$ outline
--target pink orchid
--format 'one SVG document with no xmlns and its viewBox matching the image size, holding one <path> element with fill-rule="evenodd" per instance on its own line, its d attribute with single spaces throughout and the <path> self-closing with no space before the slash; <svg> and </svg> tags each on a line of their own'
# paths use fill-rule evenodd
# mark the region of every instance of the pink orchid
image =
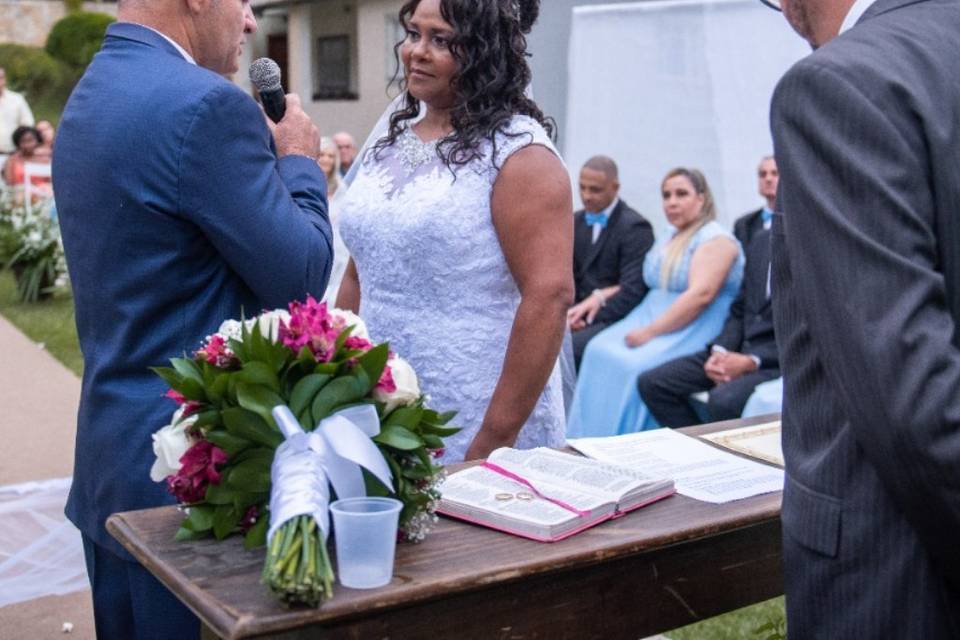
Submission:
<svg viewBox="0 0 960 640">
<path fill-rule="evenodd" d="M 374 390 L 378 390 L 387 393 L 393 393 L 398 389 L 393 378 L 391 367 L 388 364 L 384 369 L 377 384 L 375 385 Z"/>
<path fill-rule="evenodd" d="M 228 457 L 225 452 L 208 441 L 200 440 L 187 450 L 180 459 L 181 467 L 177 473 L 167 478 L 168 491 L 175 496 L 179 502 L 189 504 L 202 501 L 210 484 L 219 484 L 221 477 L 217 467 L 226 464 Z"/>
<path fill-rule="evenodd" d="M 328 311 L 326 303 L 319 303 L 309 295 L 305 303 L 296 301 L 289 304 L 290 318 L 288 323 L 281 322 L 279 333 L 280 342 L 297 354 L 303 347 L 307 346 L 318 362 L 329 362 L 334 356 L 337 337 L 344 327 L 342 320 L 331 315 Z"/>
</svg>

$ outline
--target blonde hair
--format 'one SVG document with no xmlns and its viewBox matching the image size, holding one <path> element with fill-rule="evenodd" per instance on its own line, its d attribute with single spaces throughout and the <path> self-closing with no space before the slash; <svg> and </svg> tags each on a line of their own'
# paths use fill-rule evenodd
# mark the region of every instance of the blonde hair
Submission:
<svg viewBox="0 0 960 640">
<path fill-rule="evenodd" d="M 716 218 L 716 211 L 713 196 L 705 177 L 698 169 L 679 167 L 668 172 L 661 183 L 661 188 L 669 179 L 680 176 L 685 177 L 691 184 L 697 194 L 703 197 L 703 202 L 698 219 L 687 227 L 678 231 L 667 244 L 661 268 L 660 279 L 661 287 L 666 289 L 675 272 L 682 261 L 685 252 L 695 234 L 705 225 Z"/>
<path fill-rule="evenodd" d="M 334 159 L 334 165 L 330 174 L 325 176 L 327 180 L 327 185 L 328 197 L 332 197 L 343 184 L 340 174 L 341 163 L 339 149 L 331 137 L 321 137 L 319 148 L 320 153 L 329 150 L 333 151 Z"/>
</svg>

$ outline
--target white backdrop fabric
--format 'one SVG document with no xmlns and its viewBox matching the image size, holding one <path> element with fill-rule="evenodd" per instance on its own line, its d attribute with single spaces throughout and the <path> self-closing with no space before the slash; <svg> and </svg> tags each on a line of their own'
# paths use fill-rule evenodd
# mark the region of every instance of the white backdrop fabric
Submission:
<svg viewBox="0 0 960 640">
<path fill-rule="evenodd" d="M 665 172 L 678 165 L 698 168 L 704 172 L 716 197 L 719 221 L 730 226 L 738 216 L 763 204 L 757 193 L 756 169 L 760 158 L 772 152 L 768 113 L 774 86 L 792 64 L 810 52 L 808 45 L 790 29 L 783 16 L 754 0 L 669 0 L 579 7 L 574 8 L 569 56 L 567 129 L 563 138 L 563 152 L 575 185 L 581 165 L 594 154 L 610 155 L 620 165 L 621 197 L 650 220 L 659 236 L 666 228 L 660 197 L 660 183 Z"/>
</svg>

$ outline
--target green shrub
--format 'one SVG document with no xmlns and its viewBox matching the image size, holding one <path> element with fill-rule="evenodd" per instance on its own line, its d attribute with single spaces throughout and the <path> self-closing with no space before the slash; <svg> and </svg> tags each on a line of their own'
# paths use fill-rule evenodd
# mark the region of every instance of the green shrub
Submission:
<svg viewBox="0 0 960 640">
<path fill-rule="evenodd" d="M 80 70 L 86 67 L 100 48 L 107 26 L 116 20 L 113 17 L 105 13 L 79 11 L 68 15 L 55 23 L 48 36 L 45 49 L 48 54 L 74 68 Z"/>
<path fill-rule="evenodd" d="M 0 44 L 0 66 L 6 70 L 8 84 L 12 89 L 25 93 L 28 98 L 46 93 L 52 88 L 62 86 L 67 79 L 73 80 L 73 73 L 64 64 L 50 56 L 43 49 L 13 44 Z"/>
<path fill-rule="evenodd" d="M 41 48 L 12 44 L 0 44 L 0 66 L 6 70 L 8 83 L 11 89 L 24 93 L 37 119 L 48 119 L 56 123 L 59 119 L 59 114 L 79 76 L 79 72 L 52 57 Z"/>
</svg>

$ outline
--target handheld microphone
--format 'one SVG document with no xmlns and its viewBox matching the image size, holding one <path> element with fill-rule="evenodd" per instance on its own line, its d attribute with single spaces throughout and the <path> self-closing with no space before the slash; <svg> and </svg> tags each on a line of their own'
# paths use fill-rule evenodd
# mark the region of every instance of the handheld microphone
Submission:
<svg viewBox="0 0 960 640">
<path fill-rule="evenodd" d="M 263 57 L 256 60 L 249 66 L 249 77 L 252 84 L 259 93 L 264 110 L 269 118 L 276 123 L 283 118 L 285 111 L 285 96 L 281 84 L 281 71 L 279 65 L 270 58 Z"/>
</svg>

